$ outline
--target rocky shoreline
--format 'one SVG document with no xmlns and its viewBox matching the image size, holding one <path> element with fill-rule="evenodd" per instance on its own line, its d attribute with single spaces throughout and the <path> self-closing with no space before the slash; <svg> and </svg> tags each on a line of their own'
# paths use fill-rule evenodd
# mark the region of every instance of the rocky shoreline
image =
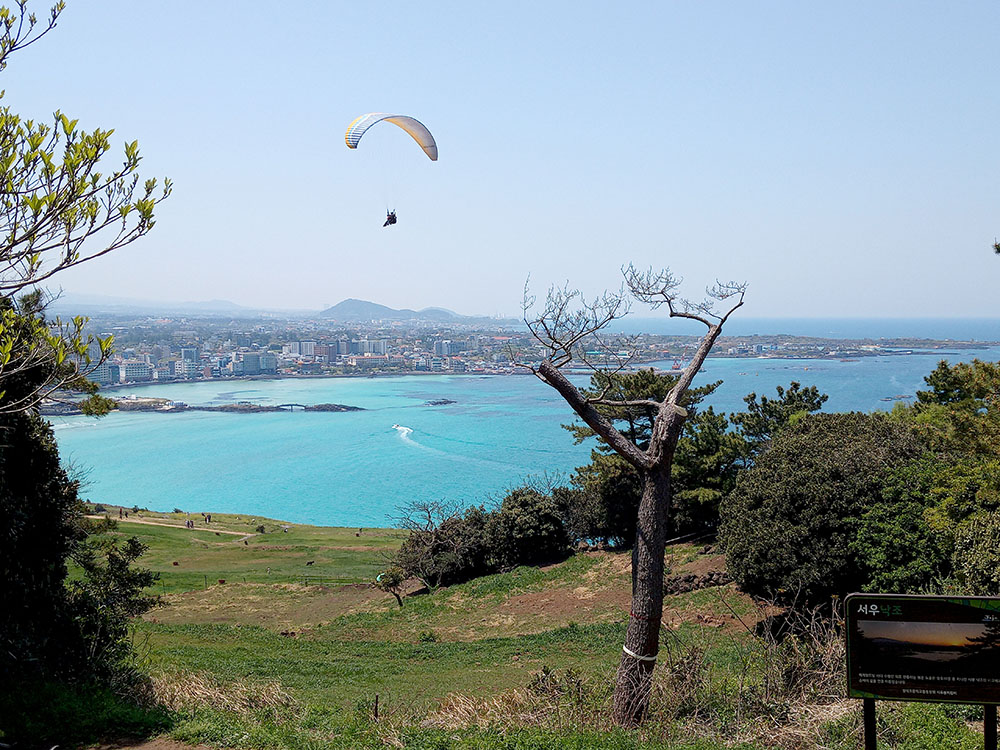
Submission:
<svg viewBox="0 0 1000 750">
<path fill-rule="evenodd" d="M 192 406 L 185 403 L 162 398 L 142 398 L 127 397 L 119 399 L 114 399 L 119 411 L 169 413 L 196 411 L 250 414 L 261 413 L 298 411 L 327 412 L 346 412 L 363 411 L 363 407 L 329 403 L 311 405 L 299 404 L 263 405 L 250 402 L 241 402 L 214 406 L 206 405 Z M 73 403 L 60 402 L 42 405 L 41 414 L 47 416 L 69 416 L 82 414 L 81 410 Z"/>
</svg>

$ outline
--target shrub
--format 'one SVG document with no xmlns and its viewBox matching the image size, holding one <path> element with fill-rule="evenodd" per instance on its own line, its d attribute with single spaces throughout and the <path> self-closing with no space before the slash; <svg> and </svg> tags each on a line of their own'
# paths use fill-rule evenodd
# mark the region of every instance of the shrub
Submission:
<svg viewBox="0 0 1000 750">
<path fill-rule="evenodd" d="M 606 526 L 607 510 L 600 495 L 587 489 L 563 486 L 551 489 L 551 496 L 564 527 L 569 543 L 576 544 L 583 541 L 596 540 L 608 540 L 605 532 Z"/>
<path fill-rule="evenodd" d="M 410 533 L 394 557 L 393 563 L 408 575 L 418 578 L 430 590 L 490 572 L 487 555 L 488 550 L 485 531 L 487 514 L 482 507 L 471 507 L 463 512 L 439 502 L 416 502 L 405 507 L 398 523 Z"/>
<path fill-rule="evenodd" d="M 521 488 L 512 491 L 504 498 L 499 509 L 490 515 L 487 524 L 486 533 L 490 546 L 490 553 L 497 567 L 503 568 L 521 565 L 531 565 L 565 558 L 569 552 L 569 540 L 558 507 L 552 497 L 528 488 Z"/>
<path fill-rule="evenodd" d="M 889 469 L 915 458 L 922 451 L 912 432 L 905 426 L 893 424 L 882 414 L 845 413 L 807 416 L 776 434 L 770 446 L 740 478 L 733 493 L 723 502 L 720 538 L 726 550 L 729 570 L 748 593 L 787 601 L 799 597 L 802 602 L 813 602 L 861 588 L 868 582 L 854 543 L 864 511 L 883 500 L 882 488 Z"/>
<path fill-rule="evenodd" d="M 1000 512 L 977 514 L 959 527 L 956 534 L 955 547 L 953 560 L 955 571 L 968 588 L 968 592 L 972 594 L 996 596 L 1000 593 Z"/>
<path fill-rule="evenodd" d="M 404 606 L 401 594 L 402 586 L 406 579 L 406 574 L 399 566 L 391 566 L 383 571 L 375 578 L 374 586 L 379 589 L 393 595 L 396 599 L 400 607 Z"/>
<path fill-rule="evenodd" d="M 69 626 L 65 586 L 67 556 L 85 535 L 82 516 L 83 507 L 77 497 L 77 486 L 60 466 L 57 446 L 51 427 L 40 417 L 27 413 L 0 416 L 0 517 L 0 616 L 0 685 L 7 680 L 7 674 L 49 673 L 59 670 L 63 660 L 62 637 Z"/>
<path fill-rule="evenodd" d="M 569 507 L 572 528 L 577 531 L 578 539 L 602 540 L 618 545 L 631 546 L 635 539 L 638 508 L 642 490 L 641 478 L 633 466 L 617 454 L 592 451 L 590 464 L 578 468 L 572 480 L 580 493 L 573 506 Z"/>
<path fill-rule="evenodd" d="M 129 631 L 131 621 L 156 606 L 158 599 L 143 592 L 158 579 L 157 574 L 133 565 L 148 548 L 133 537 L 126 539 L 101 537 L 89 539 L 74 550 L 73 559 L 84 575 L 68 584 L 68 611 L 74 627 L 62 637 L 67 650 L 62 667 L 70 674 L 91 676 L 109 684 L 129 685 L 143 678 L 134 666 L 134 653 Z"/>
<path fill-rule="evenodd" d="M 148 610 L 154 601 L 141 592 L 156 579 L 150 572 L 131 567 L 145 549 L 135 538 L 125 540 L 91 533 L 115 528 L 115 521 L 91 521 L 83 517 L 83 505 L 77 498 L 77 485 L 60 466 L 58 452 L 50 425 L 35 414 L 4 415 L 0 421 L 6 444 L 0 447 L 0 510 L 6 522 L 0 528 L 0 642 L 0 688 L 27 679 L 99 680 L 107 684 L 125 683 L 138 677 L 132 667 L 133 650 L 127 627 L 131 618 Z M 79 568 L 82 575 L 67 583 L 69 560 Z"/>
<path fill-rule="evenodd" d="M 858 560 L 867 581 L 864 588 L 871 591 L 907 593 L 920 590 L 931 584 L 935 578 L 947 572 L 948 557 L 942 549 L 941 540 L 926 522 L 924 505 L 913 502 L 879 503 L 864 513 L 859 522 L 856 537 L 851 544 L 851 550 Z"/>
</svg>

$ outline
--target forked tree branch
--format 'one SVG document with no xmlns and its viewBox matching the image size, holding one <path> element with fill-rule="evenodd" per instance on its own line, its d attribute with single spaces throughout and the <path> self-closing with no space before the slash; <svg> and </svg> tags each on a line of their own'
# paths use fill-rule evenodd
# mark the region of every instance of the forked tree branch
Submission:
<svg viewBox="0 0 1000 750">
<path fill-rule="evenodd" d="M 550 360 L 544 360 L 538 367 L 538 375 L 559 393 L 582 419 L 617 452 L 639 469 L 648 470 L 652 465 L 647 454 L 618 431 L 609 419 L 602 415 Z"/>
<path fill-rule="evenodd" d="M 578 290 L 572 290 L 567 286 L 549 288 L 543 309 L 533 316 L 531 311 L 537 299 L 531 295 L 526 281 L 522 305 L 523 319 L 531 334 L 547 352 L 547 359 L 556 367 L 563 367 L 579 355 L 577 349 L 581 341 L 596 334 L 614 320 L 626 316 L 629 311 L 629 301 L 623 289 L 613 293 L 608 291 L 602 296 L 588 302 Z"/>
<path fill-rule="evenodd" d="M 610 376 L 624 369 L 631 357 L 613 370 L 596 368 L 579 349 L 579 343 L 591 336 L 606 346 L 598 334 L 602 329 L 629 310 L 625 289 L 606 295 L 588 303 L 579 292 L 568 287 L 550 289 L 542 310 L 536 314 L 531 313 L 535 301 L 526 282 L 523 301 L 524 320 L 534 338 L 541 344 L 547 355 L 539 365 L 519 363 L 556 390 L 588 426 L 592 429 L 613 449 L 640 470 L 653 470 L 663 462 L 688 413 L 679 404 L 721 333 L 722 327 L 736 309 L 742 306 L 747 284 L 734 282 L 718 283 L 707 289 L 704 301 L 693 303 L 677 295 L 681 280 L 666 269 L 639 271 L 630 265 L 622 269 L 628 294 L 656 309 L 666 305 L 670 316 L 700 321 L 708 327 L 694 356 L 664 400 L 646 399 L 616 400 L 608 397 L 612 384 Z M 601 413 L 595 406 L 654 408 L 658 414 L 647 450 L 642 450 L 615 427 L 613 421 Z M 599 396 L 587 398 L 560 370 L 577 357 L 594 369 L 608 374 L 610 379 Z M 730 301 L 721 311 L 716 311 L 716 303 Z"/>
</svg>

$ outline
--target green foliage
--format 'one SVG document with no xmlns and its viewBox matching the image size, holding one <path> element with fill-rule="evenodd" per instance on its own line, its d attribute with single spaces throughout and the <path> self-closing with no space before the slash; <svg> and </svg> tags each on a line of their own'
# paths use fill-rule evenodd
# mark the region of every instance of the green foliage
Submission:
<svg viewBox="0 0 1000 750">
<path fill-rule="evenodd" d="M 943 360 L 932 373 L 925 378 L 930 390 L 917 392 L 917 400 L 910 415 L 917 429 L 932 449 L 957 455 L 1000 456 L 1000 363 L 988 363 L 977 359 L 970 363 L 959 363 L 951 367 Z"/>
<path fill-rule="evenodd" d="M 399 524 L 410 533 L 393 559 L 393 564 L 412 576 L 418 578 L 429 590 L 480 575 L 491 570 L 488 560 L 489 551 L 486 532 L 487 514 L 482 507 L 471 507 L 463 512 L 436 502 L 417 502 L 403 508 Z"/>
<path fill-rule="evenodd" d="M 638 507 L 642 492 L 642 481 L 640 475 L 632 465 L 618 454 L 592 450 L 590 463 L 577 468 L 572 480 L 579 493 L 571 524 L 577 538 L 610 541 L 617 545 L 631 545 L 635 539 Z"/>
<path fill-rule="evenodd" d="M 66 676 L 75 679 L 119 680 L 128 676 L 132 651 L 128 633 L 129 620 L 150 608 L 152 601 L 141 592 L 155 580 L 151 573 L 131 567 L 144 549 L 137 541 L 87 535 L 113 527 L 113 521 L 91 522 L 82 517 L 83 506 L 77 497 L 77 486 L 61 467 L 51 426 L 31 411 L 0 416 L 5 442 L 0 448 L 0 513 L 6 521 L 0 527 L 0 627 L 0 675 Z M 67 586 L 67 561 L 71 559 L 82 575 Z"/>
<path fill-rule="evenodd" d="M 883 501 L 883 487 L 888 470 L 916 458 L 922 450 L 912 432 L 879 414 L 850 413 L 808 416 L 778 432 L 753 467 L 741 475 L 734 492 L 723 503 L 720 537 L 726 549 L 729 569 L 746 591 L 757 595 L 810 602 L 859 589 L 867 582 L 854 545 L 860 519 L 867 509 Z"/>
<path fill-rule="evenodd" d="M 397 566 L 390 566 L 384 570 L 376 577 L 374 585 L 379 589 L 393 595 L 396 599 L 400 607 L 404 606 L 400 593 L 407 576 L 404 570 Z"/>
<path fill-rule="evenodd" d="M 30 219 L 16 210 L 19 192 L 37 169 L 43 169 L 46 188 L 58 192 L 66 179 L 41 152 L 26 156 L 15 164 L 5 157 L 5 149 L 18 148 L 19 132 L 4 109 L 0 111 L 0 178 L 7 181 L 0 195 L 0 237 L 0 411 L 0 497 L 0 589 L 0 685 L 16 684 L 16 680 L 61 678 L 113 682 L 137 677 L 128 662 L 133 654 L 127 632 L 129 619 L 149 608 L 149 600 L 140 593 L 153 577 L 130 566 L 143 551 L 138 541 L 112 542 L 98 551 L 86 538 L 91 531 L 108 529 L 107 523 L 93 524 L 83 518 L 83 505 L 76 496 L 78 487 L 61 466 L 52 428 L 32 408 L 57 386 L 78 388 L 92 394 L 95 388 L 81 378 L 77 362 L 86 359 L 89 340 L 82 339 L 83 319 L 73 319 L 70 338 L 58 324 L 53 328 L 43 316 L 40 292 L 33 292 L 14 302 L 10 295 L 20 282 L 44 279 L 45 242 L 70 241 L 56 254 L 66 260 L 77 253 L 72 240 L 77 230 L 58 212 L 72 208 L 68 204 L 37 210 Z M 67 562 L 71 557 L 82 572 L 80 579 L 67 587 Z M 93 412 L 105 411 L 103 400 L 91 398 L 85 408 Z M 33 259 L 17 258 L 27 245 Z M 3 33 L 0 29 L 0 60 L 4 54 Z M 0 25 L 11 16 L 0 14 Z M 74 127 L 65 122 L 65 133 Z"/>
<path fill-rule="evenodd" d="M 619 401 L 633 401 L 642 400 L 663 401 L 679 379 L 679 375 L 671 373 L 658 373 L 651 368 L 628 372 L 597 372 L 592 375 L 590 389 L 581 389 L 581 394 L 590 399 L 603 399 Z M 648 445 L 657 412 L 657 406 L 651 403 L 632 406 L 595 405 L 596 409 L 615 424 L 621 433 L 640 448 L 645 449 Z M 688 389 L 677 402 L 691 414 L 702 400 L 717 389 L 721 381 Z M 612 450 L 589 426 L 574 424 L 563 426 L 573 434 L 576 444 L 590 437 L 598 437 L 600 451 L 607 453 Z"/>
<path fill-rule="evenodd" d="M 35 414 L 25 412 L 0 416 L 0 518 L 0 602 L 0 675 L 58 671 L 62 664 L 62 646 L 67 627 L 66 560 L 85 534 L 81 519 L 76 485 L 60 466 L 57 447 L 51 426 Z"/>
<path fill-rule="evenodd" d="M 132 621 L 157 605 L 157 599 L 144 593 L 157 579 L 150 570 L 134 567 L 146 548 L 136 538 L 91 537 L 73 549 L 72 558 L 83 576 L 68 583 L 68 612 L 75 626 L 73 633 L 78 642 L 67 649 L 66 660 L 74 662 L 73 674 L 85 674 L 109 684 L 136 682 L 142 678 L 133 663 L 134 653 L 129 630 Z"/>
<path fill-rule="evenodd" d="M 673 512 L 671 516 L 671 534 L 715 528 L 719 500 L 733 487 L 742 450 L 740 438 L 730 431 L 727 419 L 710 407 L 702 412 L 696 407 L 720 385 L 720 381 L 686 391 L 680 403 L 689 413 L 676 448 L 673 465 Z M 587 425 L 565 425 L 577 442 L 596 437 L 599 445 L 591 452 L 591 463 L 576 469 L 572 484 L 583 493 L 575 507 L 581 512 L 566 519 L 574 540 L 597 539 L 628 546 L 635 540 L 637 511 L 643 488 L 640 476 L 634 467 L 612 450 Z M 657 373 L 650 368 L 631 373 L 597 373 L 592 376 L 590 388 L 583 391 L 590 398 L 604 398 L 622 401 L 649 399 L 662 400 L 676 383 L 679 376 L 672 373 Z M 656 406 L 643 404 L 638 406 L 619 406 L 597 405 L 599 411 L 614 422 L 617 428 L 640 448 L 647 447 L 656 417 Z"/>
<path fill-rule="evenodd" d="M 113 130 L 98 129 L 88 132 L 79 128 L 77 121 L 55 111 L 51 124 L 22 117 L 5 107 L 0 107 L 0 368 L 0 412 L 31 408 L 56 388 L 90 389 L 83 376 L 94 362 L 91 351 L 96 348 L 98 363 L 107 357 L 112 340 L 85 335 L 86 318 L 47 322 L 41 317 L 42 302 L 38 291 L 17 303 L 17 295 L 51 279 L 55 274 L 125 246 L 145 235 L 154 227 L 154 208 L 171 193 L 171 181 L 140 180 L 138 169 L 141 156 L 136 142 L 125 143 L 123 162 L 109 164 Z M 50 10 L 48 22 L 39 26 L 36 17 L 26 11 L 27 1 L 19 0 L 16 11 L 0 7 L 0 71 L 6 67 L 9 55 L 37 41 L 54 27 L 65 5 L 58 1 Z M 12 397 L 10 385 L 27 371 L 46 375 L 29 391 Z M 86 413 L 107 413 L 109 401 L 91 398 L 83 406 Z"/>
<path fill-rule="evenodd" d="M 529 488 L 519 488 L 508 493 L 503 499 L 499 509 L 489 515 L 486 531 L 492 567 L 502 569 L 520 565 L 529 565 L 559 560 L 565 558 L 569 551 L 569 541 L 556 503 L 551 496 Z"/>
<path fill-rule="evenodd" d="M 729 429 L 729 423 L 725 416 L 710 407 L 692 414 L 685 422 L 675 455 L 672 479 L 674 489 L 672 526 L 674 534 L 682 534 L 699 530 L 713 529 L 717 526 L 720 501 L 735 487 L 743 441 L 740 436 Z"/>
<path fill-rule="evenodd" d="M 1000 513 L 996 512 L 976 514 L 959 527 L 956 534 L 954 554 L 955 571 L 970 594 L 994 596 L 1000 595 Z"/>
<path fill-rule="evenodd" d="M 803 388 L 800 383 L 792 381 L 787 390 L 780 386 L 775 387 L 778 395 L 775 400 L 762 395 L 759 401 L 756 393 L 751 393 L 743 398 L 748 408 L 743 412 L 731 414 L 730 418 L 746 442 L 745 450 L 748 457 L 755 455 L 765 448 L 780 429 L 807 414 L 819 411 L 828 399 L 827 394 L 821 394 L 815 386 Z"/>
<path fill-rule="evenodd" d="M 864 589 L 879 592 L 912 592 L 927 588 L 937 578 L 947 572 L 950 561 L 942 546 L 940 538 L 927 523 L 925 505 L 914 502 L 902 502 L 894 503 L 880 502 L 871 507 L 861 516 L 855 537 L 850 545 L 851 551 L 862 567 L 866 580 Z"/>
<path fill-rule="evenodd" d="M 852 575 L 820 591 L 841 593 L 848 588 L 903 592 L 933 589 L 954 574 L 963 591 L 993 591 L 997 560 L 990 551 L 993 540 L 989 519 L 1000 510 L 1000 461 L 997 457 L 1000 434 L 1000 365 L 976 361 L 951 366 L 943 362 L 925 379 L 930 389 L 921 391 L 914 406 L 896 406 L 887 421 L 917 437 L 926 449 L 901 460 L 900 455 L 865 470 L 874 484 L 853 501 L 826 499 L 831 488 L 842 488 L 849 473 L 858 472 L 836 460 L 816 474 L 819 455 L 833 455 L 827 447 L 832 436 L 817 435 L 815 445 L 799 444 L 803 457 L 783 456 L 786 466 L 774 468 L 793 480 L 775 478 L 771 501 L 749 508 L 746 494 L 753 486 L 754 471 L 748 472 L 732 511 L 753 531 L 742 540 L 736 537 L 739 521 L 733 520 L 731 568 L 742 570 L 753 588 L 811 589 L 802 578 L 837 580 L 838 571 L 853 571 Z M 766 513 L 785 502 L 790 503 L 788 508 L 777 507 L 779 524 L 771 527 L 773 551 L 749 550 L 757 533 L 754 513 Z M 787 481 L 801 481 L 806 489 L 814 479 L 800 473 L 809 468 L 818 477 L 825 471 L 827 478 L 810 490 L 818 502 L 778 500 Z M 826 518 L 815 509 L 830 503 L 839 508 L 839 519 Z M 756 459 L 763 467 L 779 461 L 768 450 Z M 775 436 L 772 451 L 795 426 L 786 428 Z M 810 549 L 808 555 L 789 552 L 789 546 Z M 767 489 L 759 485 L 751 491 L 761 496 Z M 831 542 L 835 538 L 846 544 L 846 551 Z M 791 573 L 796 566 L 802 566 L 801 573 Z"/>
<path fill-rule="evenodd" d="M 551 489 L 550 494 L 562 522 L 569 543 L 575 544 L 585 540 L 607 539 L 610 533 L 607 513 L 614 509 L 605 504 L 600 493 L 586 490 L 578 487 L 557 486 Z M 602 461 L 614 458 L 617 454 L 609 455 L 599 454 Z M 624 476 L 636 476 L 632 473 Z"/>
<path fill-rule="evenodd" d="M 531 565 L 564 559 L 571 551 L 563 513 L 578 497 L 571 492 L 545 492 L 526 486 L 509 491 L 497 509 L 488 512 L 482 507 L 474 506 L 462 511 L 436 503 L 415 503 L 405 508 L 400 524 L 410 533 L 393 559 L 393 566 L 422 581 L 430 590 L 521 565 Z"/>
</svg>

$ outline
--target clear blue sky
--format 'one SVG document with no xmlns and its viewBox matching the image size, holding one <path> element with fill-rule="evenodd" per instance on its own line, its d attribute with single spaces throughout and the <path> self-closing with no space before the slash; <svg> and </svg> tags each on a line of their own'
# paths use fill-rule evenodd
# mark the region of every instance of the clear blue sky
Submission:
<svg viewBox="0 0 1000 750">
<path fill-rule="evenodd" d="M 48 38 L 14 56 L 0 79 L 7 105 L 25 116 L 44 117 L 57 108 L 89 127 L 109 127 L 141 144 L 145 174 L 171 176 L 176 186 L 149 238 L 59 278 L 66 291 L 173 300 L 227 299 L 250 306 L 317 308 L 351 295 L 398 307 L 446 306 L 464 313 L 516 313 L 527 274 L 537 290 L 568 280 L 590 293 L 618 284 L 621 264 L 668 266 L 686 278 L 691 297 L 717 277 L 749 281 L 748 316 L 1000 316 L 1000 261 L 989 248 L 1000 231 L 1000 4 L 993 2 L 668 2 L 620 4 L 577 2 L 434 3 L 72 0 Z M 442 156 L 434 164 L 392 126 L 353 153 L 342 136 L 352 118 L 370 110 L 412 114 L 434 131 Z M 387 183 L 393 188 L 400 223 L 382 230 Z"/>
</svg>

